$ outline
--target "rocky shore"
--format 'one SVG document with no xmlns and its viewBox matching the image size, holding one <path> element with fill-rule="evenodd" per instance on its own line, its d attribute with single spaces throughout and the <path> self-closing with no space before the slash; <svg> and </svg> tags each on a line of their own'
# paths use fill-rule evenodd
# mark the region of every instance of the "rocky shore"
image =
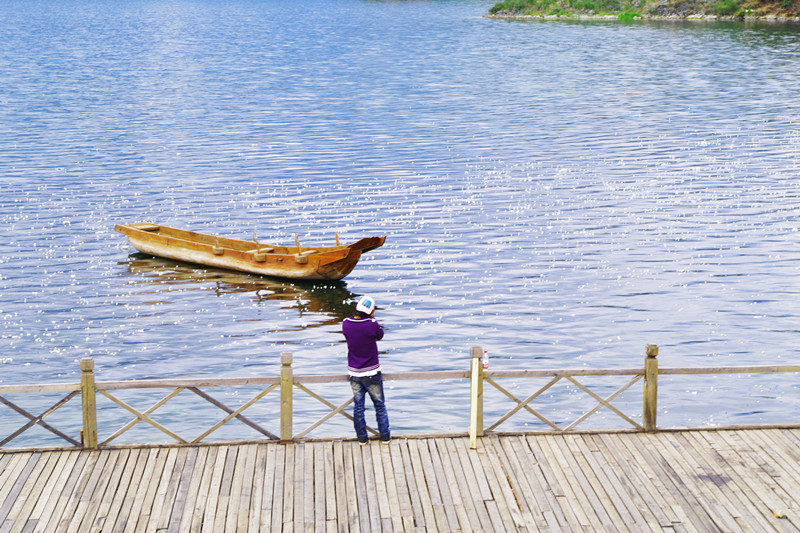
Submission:
<svg viewBox="0 0 800 533">
<path fill-rule="evenodd" d="M 673 20 L 726 21 L 757 21 L 800 22 L 800 0 L 780 0 L 774 1 L 746 0 L 699 0 L 695 1 L 683 0 L 507 0 L 492 7 L 486 18 L 533 20 L 549 19 L 574 20 Z"/>
</svg>

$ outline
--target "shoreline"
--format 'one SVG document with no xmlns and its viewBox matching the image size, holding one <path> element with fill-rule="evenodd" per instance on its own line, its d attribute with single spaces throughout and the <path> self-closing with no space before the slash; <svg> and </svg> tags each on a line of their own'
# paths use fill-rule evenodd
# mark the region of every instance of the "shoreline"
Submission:
<svg viewBox="0 0 800 533">
<path fill-rule="evenodd" d="M 723 16 L 704 14 L 680 15 L 656 15 L 638 14 L 625 20 L 646 21 L 675 21 L 712 22 L 739 22 L 800 23 L 800 16 L 768 15 Z M 577 14 L 535 15 L 528 15 L 519 13 L 497 14 L 485 14 L 484 18 L 503 20 L 517 20 L 534 21 L 538 20 L 611 21 L 620 20 L 624 13 L 606 14 L 598 15 L 575 13 Z"/>
</svg>

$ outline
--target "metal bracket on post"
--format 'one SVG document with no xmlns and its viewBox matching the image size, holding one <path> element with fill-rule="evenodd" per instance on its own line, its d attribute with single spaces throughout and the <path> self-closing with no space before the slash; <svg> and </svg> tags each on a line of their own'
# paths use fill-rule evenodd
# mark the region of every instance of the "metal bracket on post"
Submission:
<svg viewBox="0 0 800 533">
<path fill-rule="evenodd" d="M 484 436 L 483 419 L 483 371 L 481 359 L 484 353 L 481 347 L 471 347 L 470 395 L 470 419 L 469 434 L 470 448 L 475 449 L 477 445 L 477 436 Z"/>
<path fill-rule="evenodd" d="M 657 408 L 658 366 L 657 358 L 659 350 L 657 345 L 649 344 L 646 347 L 646 356 L 644 364 L 644 390 L 643 417 L 644 429 L 648 432 L 656 432 Z"/>
<path fill-rule="evenodd" d="M 280 388 L 280 442 L 284 444 L 292 442 L 292 414 L 293 406 L 292 402 L 293 386 L 293 376 L 292 363 L 293 357 L 291 352 L 281 352 L 281 359 Z"/>
<path fill-rule="evenodd" d="M 82 447 L 85 449 L 97 449 L 98 445 L 96 410 L 96 400 L 94 368 L 94 363 L 93 358 L 83 358 L 80 360 L 81 378 L 82 416 L 83 420 L 83 428 L 81 432 Z"/>
</svg>

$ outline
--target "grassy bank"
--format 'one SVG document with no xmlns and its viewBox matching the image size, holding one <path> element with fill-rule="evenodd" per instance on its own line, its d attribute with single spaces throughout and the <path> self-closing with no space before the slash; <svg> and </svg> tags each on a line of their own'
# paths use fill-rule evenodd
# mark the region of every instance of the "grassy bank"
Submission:
<svg viewBox="0 0 800 533">
<path fill-rule="evenodd" d="M 749 19 L 780 20 L 800 21 L 800 0 L 772 0 L 768 1 L 756 0 L 507 0 L 492 6 L 488 16 L 502 18 L 538 17 L 555 18 L 617 18 L 624 20 L 643 18 L 744 20 Z"/>
</svg>

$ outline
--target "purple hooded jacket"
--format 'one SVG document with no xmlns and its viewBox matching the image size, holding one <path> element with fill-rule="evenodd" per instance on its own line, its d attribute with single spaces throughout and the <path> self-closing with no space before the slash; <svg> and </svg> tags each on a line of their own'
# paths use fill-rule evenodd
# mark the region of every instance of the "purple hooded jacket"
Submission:
<svg viewBox="0 0 800 533">
<path fill-rule="evenodd" d="M 381 370 L 378 354 L 377 341 L 382 339 L 385 332 L 374 317 L 348 317 L 343 321 L 342 330 L 347 342 L 348 350 L 348 370 L 351 375 L 369 375 L 374 374 Z"/>
</svg>

